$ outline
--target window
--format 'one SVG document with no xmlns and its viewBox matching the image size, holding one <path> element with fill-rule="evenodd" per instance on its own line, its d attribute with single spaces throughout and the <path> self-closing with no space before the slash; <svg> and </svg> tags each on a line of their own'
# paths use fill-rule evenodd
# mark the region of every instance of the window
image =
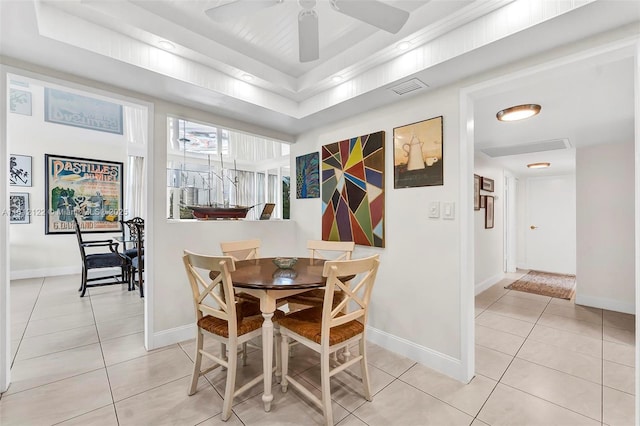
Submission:
<svg viewBox="0 0 640 426">
<path fill-rule="evenodd" d="M 246 217 L 248 219 L 257 219 L 265 202 L 277 203 L 272 217 L 283 218 L 283 206 L 290 203 L 284 200 L 284 182 L 289 178 L 289 146 L 284 143 L 263 137 L 243 133 L 210 125 L 206 125 L 176 118 L 168 118 L 167 183 L 168 188 L 167 215 L 168 219 L 193 219 L 193 214 L 189 206 L 206 206 L 229 207 L 237 206 L 252 207 Z"/>
</svg>

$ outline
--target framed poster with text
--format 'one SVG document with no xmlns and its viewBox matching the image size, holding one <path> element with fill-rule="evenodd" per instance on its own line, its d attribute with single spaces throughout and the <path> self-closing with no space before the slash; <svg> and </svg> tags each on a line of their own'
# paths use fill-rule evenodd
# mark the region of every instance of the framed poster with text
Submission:
<svg viewBox="0 0 640 426">
<path fill-rule="evenodd" d="M 119 220 L 122 215 L 123 185 L 123 163 L 45 154 L 45 188 L 46 192 L 45 197 L 46 212 L 45 219 L 45 234 L 65 234 L 74 233 L 74 227 L 73 216 L 77 218 L 83 232 L 121 232 L 121 225 Z"/>
</svg>

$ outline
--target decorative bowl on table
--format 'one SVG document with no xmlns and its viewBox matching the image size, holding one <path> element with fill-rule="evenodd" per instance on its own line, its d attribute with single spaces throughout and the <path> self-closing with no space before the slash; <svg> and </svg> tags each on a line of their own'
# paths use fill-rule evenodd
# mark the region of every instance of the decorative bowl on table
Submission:
<svg viewBox="0 0 640 426">
<path fill-rule="evenodd" d="M 295 257 L 277 257 L 273 259 L 273 262 L 278 268 L 283 269 L 291 269 L 296 263 L 298 259 Z"/>
</svg>

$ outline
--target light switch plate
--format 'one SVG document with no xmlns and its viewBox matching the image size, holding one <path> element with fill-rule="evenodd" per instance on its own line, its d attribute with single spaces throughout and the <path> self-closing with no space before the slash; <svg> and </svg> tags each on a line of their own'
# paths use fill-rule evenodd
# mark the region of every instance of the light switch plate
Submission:
<svg viewBox="0 0 640 426">
<path fill-rule="evenodd" d="M 440 216 L 440 202 L 438 201 L 431 201 L 429 204 L 428 212 L 428 216 L 431 218 L 439 218 Z"/>
<path fill-rule="evenodd" d="M 444 202 L 443 205 L 443 219 L 453 220 L 455 217 L 455 203 L 453 202 Z"/>
</svg>

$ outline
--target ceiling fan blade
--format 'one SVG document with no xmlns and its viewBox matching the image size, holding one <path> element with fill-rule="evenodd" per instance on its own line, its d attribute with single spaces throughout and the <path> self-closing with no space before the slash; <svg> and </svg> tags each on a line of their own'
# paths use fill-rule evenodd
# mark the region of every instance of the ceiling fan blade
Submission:
<svg viewBox="0 0 640 426">
<path fill-rule="evenodd" d="M 299 13 L 298 18 L 299 48 L 299 56 L 300 62 L 308 62 L 316 60 L 319 58 L 319 41 L 318 20 L 318 16 L 315 10 L 304 10 Z"/>
<path fill-rule="evenodd" d="M 411 13 L 376 0 L 331 0 L 332 7 L 337 11 L 391 33 L 396 34 L 403 26 Z"/>
<path fill-rule="evenodd" d="M 250 15 L 258 11 L 275 5 L 282 2 L 284 0 L 237 0 L 230 3 L 228 3 L 212 8 L 206 10 L 205 13 L 209 18 L 219 22 L 224 22 Z"/>
</svg>

